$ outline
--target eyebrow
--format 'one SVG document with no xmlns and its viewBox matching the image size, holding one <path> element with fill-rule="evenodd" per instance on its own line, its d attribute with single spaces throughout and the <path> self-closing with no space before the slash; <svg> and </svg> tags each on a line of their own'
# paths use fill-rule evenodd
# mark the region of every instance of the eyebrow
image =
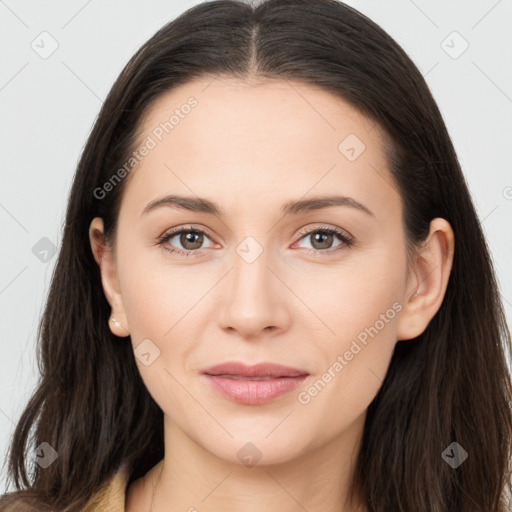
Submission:
<svg viewBox="0 0 512 512">
<path fill-rule="evenodd" d="M 308 199 L 293 200 L 284 204 L 281 209 L 283 215 L 296 215 L 305 212 L 317 210 L 330 207 L 341 206 L 347 206 L 356 209 L 375 218 L 375 214 L 364 205 L 350 197 L 328 195 L 326 196 L 319 196 Z M 220 217 L 224 217 L 224 211 L 221 206 L 207 199 L 192 196 L 170 195 L 152 201 L 143 209 L 142 216 L 160 207 L 174 207 L 190 211 L 214 215 Z"/>
</svg>

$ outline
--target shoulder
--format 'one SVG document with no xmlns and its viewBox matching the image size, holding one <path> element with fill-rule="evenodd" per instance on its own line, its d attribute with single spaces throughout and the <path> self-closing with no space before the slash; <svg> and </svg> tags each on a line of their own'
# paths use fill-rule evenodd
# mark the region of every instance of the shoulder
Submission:
<svg viewBox="0 0 512 512">
<path fill-rule="evenodd" d="M 82 509 L 82 512 L 125 512 L 125 497 L 128 480 L 128 474 L 124 469 L 120 469 L 111 478 L 107 479 L 93 495 Z M 51 506 L 42 504 L 40 500 L 35 497 L 33 492 L 29 490 L 23 490 L 0 495 L 0 512 L 56 512 Z"/>
<path fill-rule="evenodd" d="M 125 512 L 125 501 L 128 479 L 127 473 L 121 469 L 103 484 L 87 503 L 82 512 Z"/>
</svg>

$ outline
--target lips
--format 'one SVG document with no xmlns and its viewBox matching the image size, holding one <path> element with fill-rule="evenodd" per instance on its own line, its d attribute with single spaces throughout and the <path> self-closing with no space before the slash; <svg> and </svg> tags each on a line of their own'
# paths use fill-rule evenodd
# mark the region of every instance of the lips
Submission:
<svg viewBox="0 0 512 512">
<path fill-rule="evenodd" d="M 211 367 L 202 372 L 209 384 L 224 398 L 237 403 L 247 405 L 260 405 L 273 400 L 292 391 L 302 384 L 309 374 L 307 371 L 272 363 L 263 363 L 252 366 L 248 366 L 242 363 L 232 361 Z"/>
<path fill-rule="evenodd" d="M 213 376 L 222 376 L 226 377 L 239 378 L 243 380 L 261 380 L 284 377 L 299 377 L 308 375 L 307 371 L 278 364 L 272 363 L 262 363 L 252 366 L 248 366 L 243 363 L 231 361 L 205 369 L 203 373 Z"/>
</svg>

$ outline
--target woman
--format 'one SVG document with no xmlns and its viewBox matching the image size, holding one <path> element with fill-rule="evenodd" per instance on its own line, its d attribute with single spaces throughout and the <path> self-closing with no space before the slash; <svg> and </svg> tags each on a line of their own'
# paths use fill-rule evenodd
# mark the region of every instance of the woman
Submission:
<svg viewBox="0 0 512 512">
<path fill-rule="evenodd" d="M 76 511 L 253 510 L 364 511 L 505 511 L 510 490 L 511 384 L 506 362 L 510 341 L 489 252 L 449 135 L 424 79 L 406 54 L 383 30 L 354 9 L 334 0 L 269 0 L 253 7 L 234 0 L 198 4 L 157 32 L 126 65 L 105 102 L 82 155 L 70 195 L 63 240 L 40 330 L 42 380 L 16 427 L 8 467 L 18 491 L 3 497 L 1 511 Z M 25 446 L 35 455 L 34 474 L 29 476 Z"/>
</svg>

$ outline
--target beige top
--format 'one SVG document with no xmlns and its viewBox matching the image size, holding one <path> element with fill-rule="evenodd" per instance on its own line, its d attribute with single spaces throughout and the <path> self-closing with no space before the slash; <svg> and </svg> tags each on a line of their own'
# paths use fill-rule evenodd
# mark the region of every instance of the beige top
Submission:
<svg viewBox="0 0 512 512">
<path fill-rule="evenodd" d="M 125 512 L 125 497 L 128 480 L 128 476 L 123 472 L 119 471 L 98 490 L 89 501 L 83 510 L 83 512 Z"/>
<path fill-rule="evenodd" d="M 113 477 L 106 481 L 90 499 L 82 510 L 82 512 L 125 512 L 125 495 L 127 490 L 128 480 L 128 476 L 123 470 L 119 470 Z M 28 510 L 26 505 L 20 504 L 19 500 L 13 499 L 9 500 L 9 493 L 5 495 L 0 495 L 0 512 L 20 512 L 35 511 L 39 509 L 33 504 Z"/>
</svg>

